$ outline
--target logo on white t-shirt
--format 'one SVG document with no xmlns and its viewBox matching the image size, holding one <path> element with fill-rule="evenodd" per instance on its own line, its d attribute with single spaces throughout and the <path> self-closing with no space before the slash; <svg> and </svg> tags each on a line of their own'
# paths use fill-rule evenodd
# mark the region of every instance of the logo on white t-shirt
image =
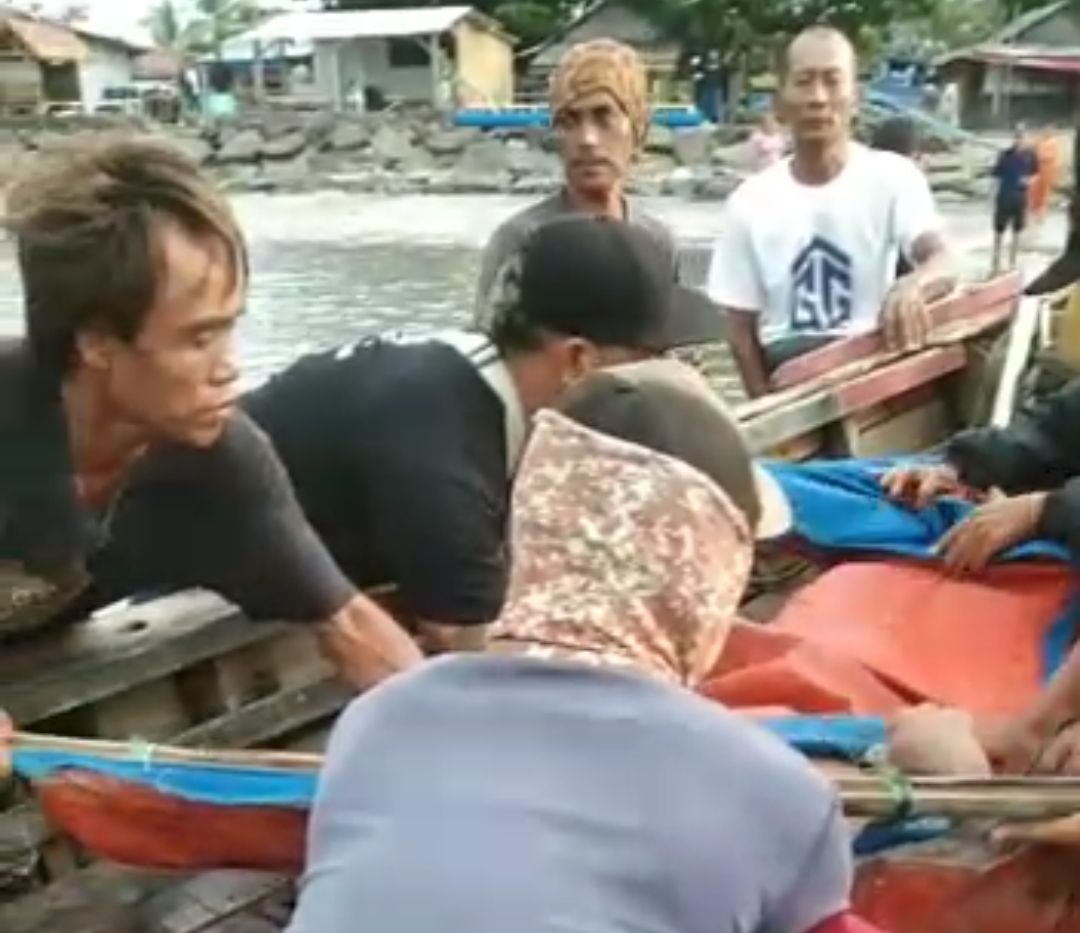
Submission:
<svg viewBox="0 0 1080 933">
<path fill-rule="evenodd" d="M 844 327 L 851 322 L 853 307 L 853 263 L 850 254 L 819 234 L 813 237 L 797 254 L 789 269 L 791 278 L 789 324 L 792 332 L 806 332 L 829 331 Z"/>
</svg>

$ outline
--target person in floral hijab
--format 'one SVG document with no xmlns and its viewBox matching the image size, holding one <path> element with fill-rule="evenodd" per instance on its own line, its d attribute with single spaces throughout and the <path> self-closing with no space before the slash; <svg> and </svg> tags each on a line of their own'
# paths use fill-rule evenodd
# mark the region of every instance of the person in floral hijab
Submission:
<svg viewBox="0 0 1080 933">
<path fill-rule="evenodd" d="M 307 871 L 288 933 L 352 933 L 361 914 L 374 930 L 433 933 L 451 926 L 467 930 L 744 930 L 748 933 L 853 933 L 867 929 L 849 916 L 852 861 L 849 832 L 832 786 L 799 755 L 758 725 L 691 690 L 722 646 L 750 566 L 754 537 L 786 527 L 787 509 L 778 491 L 757 473 L 730 417 L 683 364 L 671 360 L 621 366 L 586 376 L 569 390 L 559 410 L 542 410 L 527 444 L 512 495 L 510 592 L 491 651 L 445 655 L 388 682 L 349 705 L 331 735 L 308 828 Z"/>
<path fill-rule="evenodd" d="M 511 576 L 505 606 L 491 632 L 493 650 L 539 657 L 568 657 L 604 666 L 629 666 L 682 686 L 695 687 L 716 663 L 749 578 L 755 536 L 773 537 L 785 530 L 791 517 L 781 491 L 767 474 L 755 467 L 734 419 L 695 369 L 673 359 L 656 359 L 614 367 L 586 378 L 565 395 L 559 410 L 539 412 L 514 488 L 510 534 Z"/>
</svg>

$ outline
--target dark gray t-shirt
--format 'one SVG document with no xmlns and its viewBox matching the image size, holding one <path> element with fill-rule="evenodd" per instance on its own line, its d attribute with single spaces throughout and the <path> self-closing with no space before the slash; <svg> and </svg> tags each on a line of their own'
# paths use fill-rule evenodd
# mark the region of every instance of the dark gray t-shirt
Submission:
<svg viewBox="0 0 1080 933">
<path fill-rule="evenodd" d="M 495 656 L 456 656 L 436 660 L 386 683 L 350 704 L 333 731 L 309 829 L 307 873 L 288 933 L 503 933 L 648 931 L 652 933 L 801 933 L 847 909 L 852 873 L 849 836 L 831 786 L 798 755 L 759 727 L 713 703 L 676 687 L 629 674 L 577 664 Z"/>
<path fill-rule="evenodd" d="M 239 605 L 253 619 L 321 622 L 344 606 L 356 593 L 312 530 L 295 498 L 286 473 L 265 435 L 242 413 L 232 417 L 216 442 L 204 448 L 159 442 L 138 461 L 115 499 L 97 515 L 87 513 L 77 499 L 67 423 L 57 388 L 41 386 L 28 345 L 18 343 L 0 348 L 0 569 L 0 634 L 24 633 L 48 620 L 74 619 L 120 599 L 196 587 L 211 589 Z"/>
<path fill-rule="evenodd" d="M 551 195 L 511 216 L 496 229 L 482 251 L 474 304 L 474 324 L 482 330 L 488 325 L 487 314 L 488 298 L 497 274 L 508 260 L 520 249 L 527 238 L 534 230 L 549 221 L 576 212 L 563 191 Z M 677 248 L 671 232 L 663 222 L 638 208 L 633 200 L 626 199 L 626 220 L 651 232 L 666 252 L 670 254 L 674 276 L 677 263 Z"/>
</svg>

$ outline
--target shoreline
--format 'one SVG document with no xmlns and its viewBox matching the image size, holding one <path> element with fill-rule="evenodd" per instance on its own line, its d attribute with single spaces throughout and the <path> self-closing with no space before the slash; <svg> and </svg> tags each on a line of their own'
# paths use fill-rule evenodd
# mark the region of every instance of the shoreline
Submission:
<svg viewBox="0 0 1080 933">
<path fill-rule="evenodd" d="M 248 112 L 210 131 L 193 126 L 152 124 L 120 115 L 0 119 L 0 188 L 36 158 L 82 146 L 103 135 L 149 135 L 177 146 L 206 168 L 229 194 L 252 193 L 309 194 L 328 191 L 370 195 L 466 195 L 539 196 L 561 183 L 562 168 L 548 129 L 531 127 L 491 130 L 453 126 L 444 115 L 424 111 L 363 114 L 297 110 L 266 109 Z M 709 202 L 723 201 L 753 168 L 747 139 L 752 129 L 749 125 L 707 126 L 677 130 L 652 125 L 627 188 L 633 196 Z M 993 142 L 951 142 L 927 137 L 926 172 L 937 197 L 959 203 L 987 198 L 990 192 L 989 172 Z"/>
</svg>

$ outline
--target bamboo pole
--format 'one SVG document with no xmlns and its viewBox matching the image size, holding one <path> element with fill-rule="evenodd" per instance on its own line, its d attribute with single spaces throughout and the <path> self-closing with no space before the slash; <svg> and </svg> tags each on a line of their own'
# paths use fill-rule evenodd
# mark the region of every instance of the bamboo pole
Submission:
<svg viewBox="0 0 1080 933">
<path fill-rule="evenodd" d="M 92 757 L 115 762 L 140 762 L 163 765 L 171 764 L 231 768 L 264 768 L 271 770 L 316 772 L 322 766 L 323 756 L 317 754 L 267 750 L 224 750 L 192 749 L 134 741 L 128 742 L 69 738 L 36 734 L 16 731 L 11 735 L 7 742 L 13 750 L 41 751 Z"/>
<path fill-rule="evenodd" d="M 901 815 L 946 817 L 956 819 L 994 818 L 1021 821 L 1064 817 L 1080 813 L 1080 778 L 1031 776 L 953 777 L 906 777 L 868 772 L 833 773 L 829 774 L 836 787 L 846 814 L 852 818 L 889 819 Z M 14 732 L 7 742 L 13 750 L 41 751 L 84 756 L 119 762 L 144 762 L 150 765 L 203 766 L 226 768 L 258 768 L 286 773 L 317 773 L 325 760 L 321 754 L 262 750 L 202 750 L 113 741 L 78 739 Z"/>
</svg>

